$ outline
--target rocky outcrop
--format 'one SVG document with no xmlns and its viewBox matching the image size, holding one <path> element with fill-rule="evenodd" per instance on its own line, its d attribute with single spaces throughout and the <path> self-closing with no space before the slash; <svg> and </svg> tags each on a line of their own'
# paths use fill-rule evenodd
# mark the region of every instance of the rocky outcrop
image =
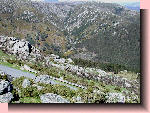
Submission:
<svg viewBox="0 0 150 113">
<path fill-rule="evenodd" d="M 52 56 L 50 55 L 48 59 L 47 57 L 47 65 L 58 68 L 62 70 L 65 70 L 72 73 L 84 78 L 84 77 L 89 79 L 93 79 L 101 82 L 105 84 L 109 84 L 117 86 L 122 87 L 135 91 L 137 94 L 138 92 L 138 90 L 140 86 L 139 87 L 139 82 L 135 80 L 136 81 L 131 81 L 125 78 L 118 76 L 110 75 L 104 71 L 100 69 L 92 68 L 85 68 L 75 65 L 73 65 L 73 61 L 70 63 L 67 62 L 67 59 L 61 58 L 59 56 L 52 54 Z"/>
<path fill-rule="evenodd" d="M 67 59 L 61 58 L 56 55 L 56 57 L 53 53 L 51 57 L 51 54 L 48 59 L 47 57 L 47 65 L 51 66 L 56 67 L 62 70 L 66 70 L 70 72 L 74 73 L 82 77 L 92 78 L 93 77 L 97 77 L 92 75 L 95 75 L 95 72 L 97 72 L 97 76 L 99 75 L 104 76 L 108 74 L 104 71 L 100 69 L 92 68 L 86 68 L 80 67 L 76 65 L 73 65 L 73 62 L 71 58 Z M 53 63 L 54 62 L 56 63 Z"/>
<path fill-rule="evenodd" d="M 38 83 L 50 84 L 50 76 L 48 75 L 42 75 L 38 76 L 34 79 L 35 83 L 37 83 L 40 82 Z"/>
<path fill-rule="evenodd" d="M 106 97 L 107 101 L 106 99 L 106 103 L 125 103 L 125 96 L 120 93 L 108 93 Z"/>
<path fill-rule="evenodd" d="M 0 71 L 0 77 L 1 75 L 0 84 L 0 103 L 8 103 L 14 98 L 12 93 L 11 92 L 13 89 L 13 87 L 11 83 L 8 79 L 3 76 L 7 76 L 6 77 L 8 76 L 2 71 Z"/>
<path fill-rule="evenodd" d="M 71 103 L 66 99 L 65 99 L 59 95 L 51 93 L 47 93 L 40 96 L 40 98 L 42 103 Z"/>
<path fill-rule="evenodd" d="M 7 93 L 2 95 L 0 95 L 0 103 L 9 103 L 13 98 L 13 94 L 10 92 Z"/>
<path fill-rule="evenodd" d="M 10 82 L 3 80 L 1 80 L 0 83 L 0 94 L 3 94 L 7 92 L 11 91 L 11 89 Z"/>
<path fill-rule="evenodd" d="M 13 37 L 0 36 L 0 49 L 1 49 L 7 52 L 8 53 L 14 54 L 18 56 L 20 57 L 18 58 L 25 59 L 26 59 L 30 56 L 35 57 L 33 58 L 37 58 L 41 57 L 40 51 L 33 46 L 27 41 L 23 40 L 18 40 L 17 38 Z"/>
</svg>

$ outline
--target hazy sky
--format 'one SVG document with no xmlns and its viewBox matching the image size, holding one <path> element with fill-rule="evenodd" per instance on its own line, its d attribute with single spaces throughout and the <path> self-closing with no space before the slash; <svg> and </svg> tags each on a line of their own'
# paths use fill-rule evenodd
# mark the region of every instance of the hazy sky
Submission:
<svg viewBox="0 0 150 113">
<path fill-rule="evenodd" d="M 61 1 L 94 1 L 107 2 L 111 3 L 118 2 L 140 2 L 140 0 L 58 0 Z"/>
<path fill-rule="evenodd" d="M 104 2 L 115 3 L 128 2 L 140 2 L 140 0 L 57 0 L 61 2 L 65 1 L 69 1 L 67 2 L 72 1 L 97 1 Z M 44 0 L 31 0 L 34 1 L 46 1 Z"/>
</svg>

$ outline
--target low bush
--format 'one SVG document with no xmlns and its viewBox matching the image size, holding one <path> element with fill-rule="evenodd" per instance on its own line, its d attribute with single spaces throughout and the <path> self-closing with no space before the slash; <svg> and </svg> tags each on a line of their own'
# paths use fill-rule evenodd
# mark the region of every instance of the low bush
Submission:
<svg viewBox="0 0 150 113">
<path fill-rule="evenodd" d="M 4 76 L 0 75 L 0 79 L 4 80 L 8 80 L 7 75 L 2 75 Z"/>
<path fill-rule="evenodd" d="M 16 62 L 16 60 L 7 59 L 6 61 L 11 64 L 17 63 Z"/>
<path fill-rule="evenodd" d="M 84 67 L 99 68 L 103 70 L 109 72 L 113 72 L 117 74 L 120 70 L 121 71 L 126 70 L 134 72 L 139 72 L 139 71 L 125 66 L 123 65 L 118 64 L 106 63 L 98 62 L 94 62 L 90 60 L 86 60 L 82 59 L 78 58 L 80 59 L 73 59 L 73 60 L 76 66 L 77 65 Z"/>
<path fill-rule="evenodd" d="M 66 86 L 60 85 L 56 84 L 58 85 L 44 84 L 39 83 L 39 85 L 44 86 L 44 87 L 40 92 L 43 94 L 48 93 L 52 93 L 60 95 L 67 98 L 71 98 L 76 95 L 76 91 L 72 90 Z"/>
<path fill-rule="evenodd" d="M 22 76 L 23 77 L 16 78 L 16 79 L 12 81 L 13 86 L 18 87 L 16 88 L 21 88 L 22 86 L 23 80 L 26 78 Z"/>
<path fill-rule="evenodd" d="M 11 59 L 7 59 L 6 61 L 11 64 L 16 64 L 20 66 L 24 65 L 24 64 L 21 60 Z"/>
<path fill-rule="evenodd" d="M 36 87 L 31 86 L 24 88 L 20 88 L 21 94 L 20 92 L 20 97 L 39 97 L 40 93 L 40 91 L 38 91 Z"/>
</svg>

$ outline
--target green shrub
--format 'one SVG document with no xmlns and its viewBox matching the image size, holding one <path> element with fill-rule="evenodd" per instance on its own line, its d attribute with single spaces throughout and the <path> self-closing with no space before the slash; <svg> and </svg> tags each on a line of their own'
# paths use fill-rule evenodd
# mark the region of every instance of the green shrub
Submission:
<svg viewBox="0 0 150 113">
<path fill-rule="evenodd" d="M 116 86 L 114 90 L 116 90 L 120 92 L 121 92 L 121 88 L 118 86 Z"/>
<path fill-rule="evenodd" d="M 33 96 L 38 96 L 38 92 L 40 91 L 37 91 L 37 88 L 32 86 L 33 82 L 33 80 L 31 79 L 28 80 L 31 82 L 31 86 L 26 87 L 28 88 L 23 88 L 22 85 L 23 82 L 26 77 L 22 76 L 23 77 L 16 78 L 16 79 L 12 81 L 12 83 L 15 88 L 20 88 L 18 89 L 22 92 L 18 94 L 20 95 L 18 96 L 22 97 L 26 97 L 30 96 L 28 97 Z"/>
<path fill-rule="evenodd" d="M 12 93 L 14 98 L 13 98 L 12 102 L 18 101 L 20 99 L 19 94 L 19 92 L 14 88 L 13 87 Z"/>
<path fill-rule="evenodd" d="M 3 78 L 3 80 L 8 80 L 7 75 L 4 75 Z"/>
<path fill-rule="evenodd" d="M 12 81 L 12 84 L 16 87 L 21 88 L 22 86 L 23 81 L 25 78 L 23 75 L 22 77 L 16 78 L 16 79 Z"/>
<path fill-rule="evenodd" d="M 11 64 L 17 63 L 16 62 L 16 60 L 7 59 L 6 61 Z"/>
<path fill-rule="evenodd" d="M 24 65 L 24 64 L 21 60 L 11 59 L 6 59 L 7 62 L 11 64 L 16 64 L 20 66 Z"/>
<path fill-rule="evenodd" d="M 66 98 L 71 98 L 76 95 L 76 91 L 72 90 L 66 86 L 56 84 L 56 85 L 47 84 L 39 83 L 38 85 L 45 87 L 39 91 L 41 92 L 39 93 L 43 94 L 48 93 L 52 93 L 60 95 Z"/>
<path fill-rule="evenodd" d="M 30 86 L 28 87 L 19 89 L 21 90 L 20 98 L 21 97 L 39 97 L 40 91 L 38 91 L 36 87 Z"/>
</svg>

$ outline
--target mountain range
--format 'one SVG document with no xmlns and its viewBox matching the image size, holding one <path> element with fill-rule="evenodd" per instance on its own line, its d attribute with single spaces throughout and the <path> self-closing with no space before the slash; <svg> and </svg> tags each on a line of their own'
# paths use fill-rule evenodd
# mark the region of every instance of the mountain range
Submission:
<svg viewBox="0 0 150 113">
<path fill-rule="evenodd" d="M 125 7 L 115 3 L 86 2 L 55 2 L 55 0 L 49 0 L 54 2 L 53 3 L 41 2 L 26 0 L 2 0 L 0 3 L 0 35 L 13 36 L 21 39 L 25 39 L 33 45 L 41 50 L 45 54 L 55 53 L 64 57 L 79 58 L 96 62 L 119 64 L 135 69 L 140 69 L 140 14 L 139 12 L 128 9 Z"/>
</svg>

